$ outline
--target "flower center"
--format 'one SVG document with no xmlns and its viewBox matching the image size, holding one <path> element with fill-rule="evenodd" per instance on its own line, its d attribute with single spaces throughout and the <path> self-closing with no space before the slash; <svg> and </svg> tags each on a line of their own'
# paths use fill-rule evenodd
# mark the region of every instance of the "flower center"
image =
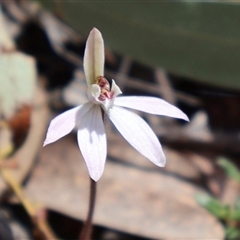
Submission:
<svg viewBox="0 0 240 240">
<path fill-rule="evenodd" d="M 110 85 L 107 79 L 102 76 L 98 76 L 96 82 L 96 83 L 100 88 L 101 91 L 99 97 L 97 98 L 101 101 L 103 101 L 107 99 L 112 99 L 114 95 L 114 91 L 111 91 L 110 89 Z"/>
</svg>

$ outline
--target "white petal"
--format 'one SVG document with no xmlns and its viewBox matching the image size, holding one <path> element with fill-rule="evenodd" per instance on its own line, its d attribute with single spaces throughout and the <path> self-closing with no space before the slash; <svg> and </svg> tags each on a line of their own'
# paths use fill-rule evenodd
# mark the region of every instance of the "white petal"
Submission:
<svg viewBox="0 0 240 240">
<path fill-rule="evenodd" d="M 158 115 L 162 115 L 176 118 L 183 119 L 187 121 L 189 121 L 189 120 L 186 114 L 181 111 L 181 110 L 165 101 L 159 98 L 151 97 L 130 96 L 128 97 L 117 97 L 114 102 L 114 105 L 130 108 L 142 111 L 149 113 Z"/>
<path fill-rule="evenodd" d="M 92 105 L 89 102 L 85 104 L 74 108 L 63 113 L 54 118 L 51 122 L 47 132 L 46 138 L 43 145 L 44 146 L 48 144 L 52 143 L 56 141 L 67 134 L 72 131 L 78 121 L 80 121 L 83 115 L 89 110 Z"/>
<path fill-rule="evenodd" d="M 107 154 L 106 135 L 104 125 L 102 118 L 102 114 L 101 109 L 99 105 L 94 105 L 88 113 L 84 115 L 80 123 L 78 133 L 78 144 L 84 159 L 87 165 L 90 177 L 97 182 L 101 176 L 103 172 Z"/>
<path fill-rule="evenodd" d="M 104 50 L 104 42 L 101 34 L 99 30 L 95 28 L 93 28 L 89 35 L 88 39 L 87 39 L 84 57 L 84 70 L 86 78 L 87 84 L 90 85 L 94 84 L 98 76 L 103 76 L 104 74 L 104 59 L 105 55 Z"/>
<path fill-rule="evenodd" d="M 114 93 L 113 98 L 114 98 L 120 94 L 122 94 L 122 92 L 120 88 L 118 86 L 112 78 L 112 82 L 111 91 L 115 92 Z"/>
<path fill-rule="evenodd" d="M 87 93 L 87 95 L 90 101 L 94 102 L 92 103 L 98 103 L 99 105 L 99 101 L 98 99 L 101 93 L 101 89 L 100 89 L 99 85 L 95 84 L 88 86 Z"/>
<path fill-rule="evenodd" d="M 152 130 L 146 122 L 140 117 L 134 113 L 122 108 L 114 106 L 108 113 L 109 117 L 118 130 L 123 136 L 134 148 L 151 161 L 158 166 L 164 167 L 166 159 L 161 146 L 158 139 Z"/>
</svg>

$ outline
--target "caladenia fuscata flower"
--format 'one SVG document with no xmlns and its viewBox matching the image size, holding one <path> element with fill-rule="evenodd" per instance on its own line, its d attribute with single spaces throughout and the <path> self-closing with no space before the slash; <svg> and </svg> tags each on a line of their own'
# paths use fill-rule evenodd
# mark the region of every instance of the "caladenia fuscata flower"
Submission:
<svg viewBox="0 0 240 240">
<path fill-rule="evenodd" d="M 77 134 L 78 144 L 83 157 L 87 165 L 90 177 L 95 181 L 99 180 L 103 172 L 107 153 L 107 142 L 103 119 L 103 113 L 106 114 L 121 134 L 130 144 L 134 148 L 156 165 L 162 167 L 165 165 L 166 159 L 159 141 L 157 137 L 146 122 L 136 114 L 124 108 L 130 108 L 146 112 L 151 114 L 162 115 L 182 119 L 188 121 L 188 117 L 178 108 L 159 98 L 152 97 L 130 96 L 119 96 L 122 92 L 113 79 L 110 83 L 104 76 L 104 43 L 101 33 L 95 27 L 90 33 L 87 40 L 84 58 L 84 69 L 86 80 L 88 86 L 87 93 L 89 101 L 84 104 L 62 113 L 51 121 L 44 144 L 44 146 L 56 141 L 67 134 L 72 131 L 74 127 L 78 128 Z"/>
</svg>

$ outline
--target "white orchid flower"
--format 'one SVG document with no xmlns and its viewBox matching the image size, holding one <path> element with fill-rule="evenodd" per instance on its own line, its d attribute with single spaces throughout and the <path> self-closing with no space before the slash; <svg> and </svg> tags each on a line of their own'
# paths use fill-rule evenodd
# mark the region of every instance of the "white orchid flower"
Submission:
<svg viewBox="0 0 240 240">
<path fill-rule="evenodd" d="M 44 144 L 44 146 L 54 142 L 71 132 L 76 125 L 78 129 L 77 136 L 79 148 L 86 163 L 90 177 L 97 182 L 103 173 L 107 152 L 106 134 L 103 119 L 103 112 L 107 115 L 118 130 L 127 141 L 138 151 L 156 165 L 162 167 L 165 165 L 166 159 L 161 146 L 157 137 L 146 122 L 136 114 L 125 109 L 125 107 L 143 111 L 152 114 L 163 115 L 171 117 L 183 119 L 188 121 L 188 117 L 180 110 L 174 106 L 161 99 L 153 97 L 130 96 L 121 97 L 117 96 L 122 93 L 120 89 L 113 79 L 111 85 L 104 76 L 104 43 L 101 33 L 95 27 L 90 33 L 87 40 L 84 58 L 84 69 L 88 88 L 87 93 L 89 101 L 84 104 L 62 113 L 51 121 Z"/>
</svg>

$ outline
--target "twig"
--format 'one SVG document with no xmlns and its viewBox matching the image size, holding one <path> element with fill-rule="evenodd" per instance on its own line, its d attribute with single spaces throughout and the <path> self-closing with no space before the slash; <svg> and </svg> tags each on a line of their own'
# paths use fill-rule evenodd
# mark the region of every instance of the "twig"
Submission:
<svg viewBox="0 0 240 240">
<path fill-rule="evenodd" d="M 45 238 L 45 239 L 50 240 L 57 239 L 48 225 L 45 218 L 39 217 L 38 210 L 39 212 L 39 207 L 35 207 L 31 202 L 24 194 L 22 188 L 18 182 L 14 178 L 8 169 L 4 168 L 1 168 L 0 171 L 2 176 L 5 181 L 11 188 L 16 195 L 27 212 L 37 227 L 43 234 Z M 4 160 L 0 159 L 1 164 L 3 165 Z"/>
</svg>

